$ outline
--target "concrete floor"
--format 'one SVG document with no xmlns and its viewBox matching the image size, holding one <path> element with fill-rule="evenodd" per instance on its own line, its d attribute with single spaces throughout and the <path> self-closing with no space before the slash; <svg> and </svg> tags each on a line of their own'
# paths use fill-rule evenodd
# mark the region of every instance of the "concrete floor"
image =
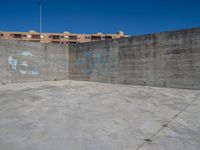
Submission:
<svg viewBox="0 0 200 150">
<path fill-rule="evenodd" d="M 148 87 L 127 85 L 123 85 L 73 81 L 61 81 L 57 82 L 49 82 L 27 83 L 0 85 L 0 149 L 3 150 L 200 150 L 200 91 L 177 89 Z"/>
</svg>

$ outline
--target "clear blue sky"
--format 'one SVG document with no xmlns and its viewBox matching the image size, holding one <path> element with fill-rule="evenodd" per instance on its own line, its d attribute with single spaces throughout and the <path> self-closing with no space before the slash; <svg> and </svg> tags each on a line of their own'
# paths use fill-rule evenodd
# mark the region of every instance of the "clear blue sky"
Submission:
<svg viewBox="0 0 200 150">
<path fill-rule="evenodd" d="M 58 32 L 69 31 L 75 33 L 94 33 L 98 32 L 109 33 L 114 33 L 122 29 L 126 34 L 135 35 L 164 31 L 188 28 L 196 27 L 200 27 L 200 0 L 81 0 L 42 0 L 43 8 L 43 32 Z M 1 0 L 0 5 L 1 6 L 0 13 L 0 31 L 29 31 L 30 29 L 39 31 L 39 13 L 38 0 Z"/>
</svg>

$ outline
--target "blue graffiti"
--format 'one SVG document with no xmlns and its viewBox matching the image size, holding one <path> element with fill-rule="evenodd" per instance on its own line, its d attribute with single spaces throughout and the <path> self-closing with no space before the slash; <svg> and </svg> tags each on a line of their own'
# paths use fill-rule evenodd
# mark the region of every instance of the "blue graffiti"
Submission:
<svg viewBox="0 0 200 150">
<path fill-rule="evenodd" d="M 85 51 L 87 52 L 83 52 L 83 58 L 81 59 L 80 55 L 78 58 L 77 56 L 76 63 L 75 61 L 77 67 L 83 67 L 81 66 L 87 64 L 87 67 L 88 65 L 87 69 L 84 69 L 83 72 L 84 74 L 89 75 L 93 72 L 95 72 L 99 75 L 103 74 L 102 73 L 102 69 L 101 71 L 99 67 L 97 66 L 99 65 L 103 65 L 107 63 L 107 62 L 104 57 L 102 57 L 101 53 L 95 53 L 92 51 Z M 88 64 L 86 63 L 90 63 Z"/>
<path fill-rule="evenodd" d="M 76 61 L 76 66 L 80 66 L 80 65 L 84 64 L 84 61 L 80 60 L 80 58 L 77 58 Z"/>
<path fill-rule="evenodd" d="M 84 51 L 84 56 L 87 58 L 91 58 L 93 56 L 93 52 L 91 51 L 86 51 L 85 53 Z"/>
</svg>

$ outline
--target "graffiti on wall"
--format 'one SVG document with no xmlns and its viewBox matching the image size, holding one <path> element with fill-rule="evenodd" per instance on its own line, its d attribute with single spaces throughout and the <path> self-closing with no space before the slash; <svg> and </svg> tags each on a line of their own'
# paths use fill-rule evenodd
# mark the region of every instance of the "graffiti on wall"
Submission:
<svg viewBox="0 0 200 150">
<path fill-rule="evenodd" d="M 77 57 L 75 62 L 76 66 L 80 71 L 81 69 L 83 74 L 84 73 L 86 75 L 90 75 L 92 73 L 96 73 L 97 75 L 101 75 L 106 71 L 105 69 L 107 63 L 107 68 L 109 65 L 109 69 L 114 69 L 117 67 L 114 65 L 114 61 L 110 62 L 109 62 L 109 57 L 104 56 L 103 54 L 99 52 L 90 51 L 86 51 L 77 56 Z M 114 59 L 112 58 L 110 58 L 110 59 Z"/>
<path fill-rule="evenodd" d="M 10 55 L 8 59 L 8 63 L 11 67 L 12 71 L 18 71 L 21 73 L 19 74 L 26 75 L 38 75 L 39 73 L 39 72 L 36 65 L 35 66 L 34 61 L 32 57 L 34 56 L 31 52 L 27 51 L 24 51 L 18 54 L 14 57 L 13 55 Z M 29 60 L 29 63 L 26 61 Z M 16 59 L 18 58 L 19 60 Z M 20 69 L 17 69 L 18 68 Z"/>
<path fill-rule="evenodd" d="M 17 60 L 12 57 L 14 56 L 9 56 L 8 61 L 9 65 L 11 65 L 11 68 L 14 70 L 16 70 L 17 64 Z"/>
<path fill-rule="evenodd" d="M 37 67 L 33 66 L 30 67 L 26 61 L 22 61 L 20 64 L 21 68 L 20 66 L 20 73 L 23 75 L 37 75 L 40 73 L 37 71 Z"/>
<path fill-rule="evenodd" d="M 87 74 L 85 75 L 89 75 L 93 72 L 96 72 L 97 74 L 101 74 L 101 72 L 99 68 L 96 66 L 99 65 L 105 64 L 105 59 L 104 61 L 101 57 L 101 54 L 99 53 L 95 53 L 92 51 L 87 51 L 83 53 L 81 54 L 83 55 L 81 55 L 76 58 L 76 63 L 75 61 L 76 67 L 80 68 L 79 69 L 83 67 L 84 69 L 83 68 L 82 73 Z M 84 66 L 87 65 L 87 67 L 86 68 L 82 66 Z"/>
<path fill-rule="evenodd" d="M 25 51 L 21 53 L 18 55 L 27 56 L 33 56 L 32 53 L 29 52 L 29 51 Z"/>
</svg>

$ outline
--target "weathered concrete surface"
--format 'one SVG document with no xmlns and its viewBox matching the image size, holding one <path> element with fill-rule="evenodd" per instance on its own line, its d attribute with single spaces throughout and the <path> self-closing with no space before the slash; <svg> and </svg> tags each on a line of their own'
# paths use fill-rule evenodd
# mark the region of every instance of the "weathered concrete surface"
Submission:
<svg viewBox="0 0 200 150">
<path fill-rule="evenodd" d="M 82 43 L 70 48 L 69 53 L 70 64 L 69 69 L 70 74 L 69 75 L 70 79 L 115 83 L 121 83 L 137 85 L 145 85 L 163 87 L 190 88 L 188 89 L 200 89 L 200 75 L 199 77 L 200 69 L 200 28 L 193 29 L 176 31 L 175 31 L 131 37 L 113 40 L 87 43 Z"/>
<path fill-rule="evenodd" d="M 3 83 L 29 82 L 36 81 L 47 81 L 68 79 L 68 46 L 52 44 L 43 44 L 35 42 L 28 42 L 12 41 L 0 40 L 0 82 Z"/>
<path fill-rule="evenodd" d="M 162 87 L 169 87 L 195 89 L 200 89 L 200 28 L 176 31 L 174 31 L 124 38 L 111 40 L 77 44 L 78 45 L 69 45 L 47 44 L 25 42 L 13 41 L 6 41 L 0 40 L 0 83 L 26 82 L 35 81 L 47 81 L 68 79 L 75 80 L 95 81 L 109 83 L 117 83 L 139 85 L 144 85 Z"/>
<path fill-rule="evenodd" d="M 77 81 L 59 81 L 57 82 L 44 82 L 9 84 L 0 86 L 0 149 L 5 150 L 137 150 L 200 150 L 200 91 L 190 90 L 149 87 L 126 85 L 111 84 Z M 153 142 L 146 142 L 143 140 L 150 138 Z"/>
</svg>

